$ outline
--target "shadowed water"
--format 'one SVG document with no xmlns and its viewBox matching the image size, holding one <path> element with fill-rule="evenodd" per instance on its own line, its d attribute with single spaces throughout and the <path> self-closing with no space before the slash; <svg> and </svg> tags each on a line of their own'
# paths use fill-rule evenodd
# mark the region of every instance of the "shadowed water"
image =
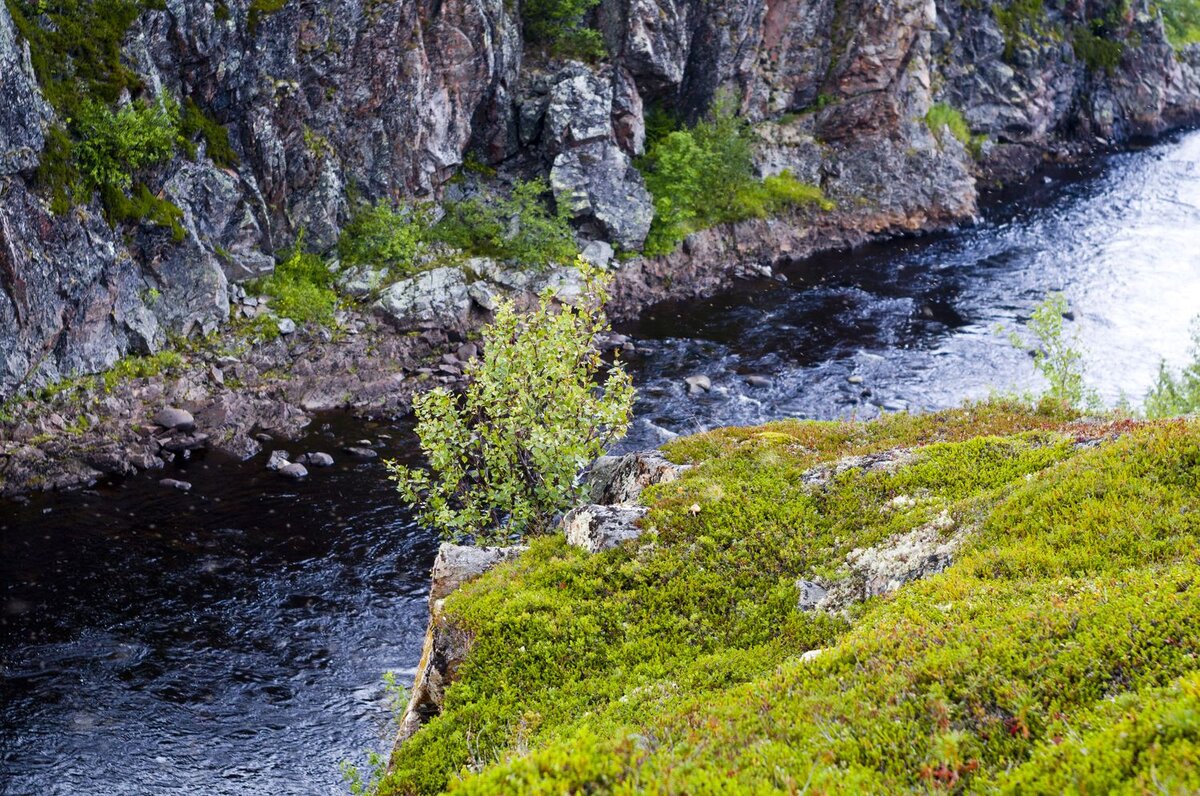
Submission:
<svg viewBox="0 0 1200 796">
<path fill-rule="evenodd" d="M 337 763 L 387 745 L 388 713 L 380 676 L 389 669 L 410 680 L 424 635 L 427 571 L 437 544 L 402 511 L 379 462 L 356 462 L 338 452 L 342 444 L 368 436 L 385 455 L 410 456 L 413 443 L 405 430 L 332 420 L 290 451 L 327 450 L 339 463 L 296 485 L 263 470 L 263 457 L 245 464 L 208 455 L 165 474 L 194 483 L 189 495 L 159 487 L 156 474 L 82 493 L 35 498 L 30 504 L 0 503 L 0 794 L 344 794 Z M 631 329 L 640 352 L 630 359 L 642 397 L 627 448 L 651 446 L 682 432 L 791 416 L 825 418 L 944 407 L 997 390 L 1037 388 L 1031 361 L 992 330 L 997 324 L 1017 328 L 1048 290 L 1066 290 L 1088 348 L 1088 376 L 1110 403 L 1123 391 L 1137 400 L 1152 381 L 1160 355 L 1177 364 L 1186 359 L 1188 319 L 1200 311 L 1200 134 L 1114 157 L 1083 171 L 1062 172 L 992 206 L 977 224 L 954 233 L 825 256 L 786 268 L 787 282 L 750 283 L 708 301 L 660 307 Z M 682 379 L 699 373 L 712 378 L 713 392 L 689 396 Z M 767 376 L 769 386 L 751 387 L 746 375 Z"/>
</svg>

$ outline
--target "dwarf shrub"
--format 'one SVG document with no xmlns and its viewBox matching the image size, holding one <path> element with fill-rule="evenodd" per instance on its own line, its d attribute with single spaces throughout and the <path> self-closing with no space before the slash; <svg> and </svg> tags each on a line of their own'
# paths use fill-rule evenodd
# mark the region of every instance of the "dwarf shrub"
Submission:
<svg viewBox="0 0 1200 796">
<path fill-rule="evenodd" d="M 1160 363 L 1159 373 L 1155 384 L 1149 392 L 1145 400 L 1145 409 L 1148 417 L 1157 418 L 1188 414 L 1200 413 L 1200 317 L 1193 322 L 1193 345 L 1192 349 L 1193 361 L 1177 374 L 1172 373 L 1165 362 Z"/>
<path fill-rule="evenodd" d="M 461 250 L 470 255 L 515 261 L 537 269 L 572 262 L 578 254 L 567 208 L 561 205 L 553 212 L 547 208 L 545 197 L 549 190 L 545 180 L 518 181 L 508 197 L 498 196 L 493 197 L 477 196 L 445 204 L 445 217 L 431 231 L 432 238 Z"/>
<path fill-rule="evenodd" d="M 1028 326 L 1034 342 L 1027 342 L 1015 333 L 1009 335 L 1010 342 L 1017 348 L 1032 351 L 1035 369 L 1046 379 L 1049 385 L 1044 397 L 1066 406 L 1076 408 L 1098 408 L 1099 399 L 1095 391 L 1086 386 L 1082 365 L 1083 356 L 1077 337 L 1067 338 L 1063 320 L 1070 310 L 1068 301 L 1062 293 L 1052 292 L 1034 308 Z"/>
<path fill-rule="evenodd" d="M 425 251 L 430 233 L 427 213 L 420 207 L 408 207 L 398 210 L 383 201 L 358 211 L 343 230 L 338 242 L 338 252 L 344 266 L 363 265 L 386 268 L 394 278 L 402 278 L 419 270 L 421 254 Z"/>
<path fill-rule="evenodd" d="M 596 386 L 603 364 L 594 337 L 609 327 L 601 308 L 606 297 L 604 280 L 581 261 L 579 265 L 587 280 L 586 292 L 576 305 L 558 307 L 551 291 L 544 292 L 536 309 L 523 315 L 508 301 L 500 302 L 494 322 L 483 330 L 483 356 L 466 367 L 468 386 L 461 398 L 440 387 L 415 398 L 414 405 L 421 448 L 428 461 L 428 470 L 388 464 L 391 475 L 404 499 L 418 508 L 420 521 L 450 537 L 470 535 L 481 541 L 548 532 L 557 513 L 569 507 L 582 494 L 577 474 L 626 431 L 630 419 L 633 394 L 630 377 L 618 363 L 608 369 L 602 386 Z"/>
</svg>

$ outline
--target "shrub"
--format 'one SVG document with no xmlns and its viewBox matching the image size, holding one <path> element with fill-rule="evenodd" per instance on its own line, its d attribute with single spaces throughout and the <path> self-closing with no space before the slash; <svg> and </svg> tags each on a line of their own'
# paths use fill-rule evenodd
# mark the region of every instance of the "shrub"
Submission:
<svg viewBox="0 0 1200 796">
<path fill-rule="evenodd" d="M 1160 10 L 1169 39 L 1175 47 L 1180 48 L 1200 41 L 1200 0 L 1163 0 L 1155 5 Z"/>
<path fill-rule="evenodd" d="M 185 100 L 180 120 L 180 135 L 189 145 L 189 157 L 195 157 L 194 149 L 190 147 L 190 142 L 198 137 L 204 140 L 208 157 L 218 166 L 233 167 L 240 161 L 230 141 L 227 129 L 206 115 L 190 96 Z"/>
<path fill-rule="evenodd" d="M 630 377 L 618 363 L 609 369 L 602 387 L 595 385 L 603 363 L 594 337 L 608 328 L 601 306 L 606 299 L 605 282 L 580 260 L 588 287 L 578 304 L 555 309 L 552 292 L 544 292 L 535 311 L 520 315 L 509 301 L 499 303 L 494 322 L 483 331 L 483 356 L 467 366 L 468 387 L 461 399 L 440 387 L 414 399 L 418 437 L 429 464 L 429 471 L 388 463 L 391 476 L 405 500 L 418 507 L 420 521 L 450 537 L 471 535 L 480 542 L 548 532 L 557 513 L 569 507 L 582 494 L 577 474 L 628 429 L 633 396 Z"/>
<path fill-rule="evenodd" d="M 1024 43 L 1032 41 L 1045 32 L 1042 23 L 1045 19 L 1044 0 L 1012 0 L 1006 5 L 999 2 L 993 4 L 993 14 L 1005 38 L 1005 58 L 1011 60 L 1020 46 Z"/>
<path fill-rule="evenodd" d="M 1097 394 L 1086 386 L 1082 366 L 1082 355 L 1077 338 L 1067 339 L 1064 329 L 1064 318 L 1069 312 L 1069 304 L 1064 294 L 1055 292 L 1050 294 L 1035 307 L 1028 325 L 1035 344 L 1030 345 L 1014 332 L 1009 338 L 1013 345 L 1023 350 L 1032 350 L 1035 368 L 1050 383 L 1046 398 L 1072 408 L 1096 408 L 1099 403 Z"/>
<path fill-rule="evenodd" d="M 276 315 L 292 319 L 298 323 L 332 324 L 339 299 L 333 287 L 334 275 L 318 255 L 303 250 L 303 233 L 295 245 L 277 265 L 274 272 L 269 276 L 255 281 L 251 288 L 272 298 L 271 308 Z"/>
<path fill-rule="evenodd" d="M 398 278 L 410 275 L 420 269 L 419 259 L 426 247 L 429 231 L 428 216 L 421 207 L 408 207 L 398 211 L 383 201 L 359 211 L 343 230 L 338 242 L 338 253 L 344 265 L 365 265 L 386 268 L 392 276 Z"/>
<path fill-rule="evenodd" d="M 1073 50 L 1077 58 L 1085 63 L 1090 71 L 1103 70 L 1110 73 L 1120 64 L 1125 52 L 1125 45 L 1121 42 L 1112 40 L 1103 35 L 1103 23 L 1098 20 L 1089 25 L 1080 25 L 1075 28 L 1072 35 Z"/>
<path fill-rule="evenodd" d="M 764 216 L 798 205 L 817 204 L 827 209 L 833 208 L 817 187 L 802 183 L 788 172 L 759 181 L 754 170 L 750 125 L 735 115 L 729 103 L 721 99 L 708 117 L 689 129 L 666 131 L 667 117 L 661 113 L 654 114 L 654 134 L 650 139 L 647 155 L 638 163 L 654 201 L 655 218 L 643 250 L 651 256 L 672 252 L 688 233 L 717 224 Z"/>
<path fill-rule="evenodd" d="M 81 175 L 95 188 L 126 191 L 131 188 L 134 174 L 140 169 L 166 160 L 173 154 L 178 135 L 179 121 L 178 105 L 167 96 L 154 104 L 139 102 L 114 112 L 107 105 L 91 100 L 83 102 L 72 125 L 78 140 L 74 148 L 74 156 Z"/>
<path fill-rule="evenodd" d="M 1187 366 L 1177 375 L 1171 373 L 1165 362 L 1161 362 L 1157 381 L 1146 396 L 1145 409 L 1148 417 L 1157 418 L 1188 414 L 1200 413 L 1200 317 L 1193 322 L 1193 362 Z"/>
<path fill-rule="evenodd" d="M 447 203 L 445 217 L 432 229 L 432 238 L 462 250 L 470 255 L 517 261 L 524 264 L 540 268 L 572 262 L 578 254 L 567 209 L 561 205 L 556 212 L 549 211 L 543 199 L 549 190 L 546 181 L 538 180 L 517 182 L 508 198 L 476 196 L 465 200 Z"/>
<path fill-rule="evenodd" d="M 521 7 L 523 29 L 526 37 L 531 43 L 542 46 L 552 54 L 562 57 L 577 57 L 587 59 L 602 59 L 606 53 L 603 40 L 598 31 L 587 27 L 584 23 L 587 14 L 599 4 L 599 0 L 523 0 Z"/>
</svg>

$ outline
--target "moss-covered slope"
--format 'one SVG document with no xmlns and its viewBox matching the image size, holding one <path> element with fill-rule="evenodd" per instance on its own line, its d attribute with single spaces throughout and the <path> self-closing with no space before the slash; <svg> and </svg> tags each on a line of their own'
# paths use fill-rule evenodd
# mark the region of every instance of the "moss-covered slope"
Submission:
<svg viewBox="0 0 1200 796">
<path fill-rule="evenodd" d="M 383 793 L 880 793 L 921 791 L 1043 793 L 1198 792 L 1200 781 L 1200 422 L 1175 421 L 1151 425 L 1075 422 L 1069 417 L 992 404 L 917 418 L 900 415 L 869 424 L 784 422 L 757 429 L 728 429 L 673 443 L 668 454 L 701 465 L 676 482 L 655 487 L 643 497 L 652 508 L 641 540 L 592 557 L 549 537 L 449 598 L 446 611 L 476 636 L 441 714 L 397 750 Z M 798 579 L 835 585 L 847 575 L 847 554 L 923 526 L 962 541 L 949 569 L 833 614 L 799 607 Z M 814 469 L 821 464 L 898 448 L 911 450 L 893 466 Z"/>
</svg>

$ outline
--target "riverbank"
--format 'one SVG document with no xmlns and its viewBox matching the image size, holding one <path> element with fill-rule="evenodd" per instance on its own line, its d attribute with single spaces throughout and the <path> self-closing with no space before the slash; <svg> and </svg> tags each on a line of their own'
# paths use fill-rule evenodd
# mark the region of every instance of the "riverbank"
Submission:
<svg viewBox="0 0 1200 796">
<path fill-rule="evenodd" d="M 527 273 L 485 260 L 472 260 L 461 266 L 447 267 L 393 285 L 390 300 L 343 279 L 354 295 L 342 294 L 342 308 L 331 326 L 292 324 L 270 312 L 269 297 L 231 291 L 235 322 L 206 337 L 177 344 L 154 357 L 125 359 L 107 373 L 63 382 L 28 398 L 9 401 L 0 412 L 0 495 L 15 496 L 35 491 L 74 488 L 161 467 L 198 449 L 212 449 L 246 460 L 295 439 L 318 413 L 339 410 L 364 418 L 399 418 L 408 414 L 412 395 L 432 384 L 458 384 L 465 361 L 478 352 L 471 340 L 500 295 L 529 303 L 540 290 L 550 287 L 569 302 L 580 287 L 573 267 Z M 639 318 L 660 302 L 708 296 L 741 282 L 777 278 L 809 256 L 846 251 L 863 244 L 944 229 L 963 221 L 973 202 L 900 215 L 843 199 L 833 211 L 803 209 L 784 216 L 725 225 L 691 234 L 678 252 L 660 258 L 600 259 L 614 274 L 610 315 L 626 322 Z M 165 409 L 180 409 L 192 418 L 185 431 L 162 427 L 154 418 Z M 612 349 L 630 346 L 626 337 L 617 334 L 603 342 Z M 1080 148 L 1077 162 L 1094 155 Z M 1073 159 L 1065 150 L 1056 159 Z"/>
<path fill-rule="evenodd" d="M 440 634 L 457 639 L 452 667 L 442 672 L 432 719 L 395 748 L 382 794 L 531 792 L 644 789 L 787 792 L 810 786 L 830 792 L 905 792 L 931 786 L 1046 794 L 1074 786 L 1097 792 L 1150 786 L 1187 792 L 1200 786 L 1196 762 L 1200 593 L 1196 560 L 1200 429 L 1194 420 L 1148 423 L 1088 420 L 1061 412 L 992 402 L 920 417 L 897 415 L 869 423 L 780 422 L 757 428 L 723 429 L 671 443 L 664 453 L 692 468 L 641 494 L 640 536 L 586 551 L 561 534 L 533 540 L 528 550 L 436 599 Z"/>
</svg>

